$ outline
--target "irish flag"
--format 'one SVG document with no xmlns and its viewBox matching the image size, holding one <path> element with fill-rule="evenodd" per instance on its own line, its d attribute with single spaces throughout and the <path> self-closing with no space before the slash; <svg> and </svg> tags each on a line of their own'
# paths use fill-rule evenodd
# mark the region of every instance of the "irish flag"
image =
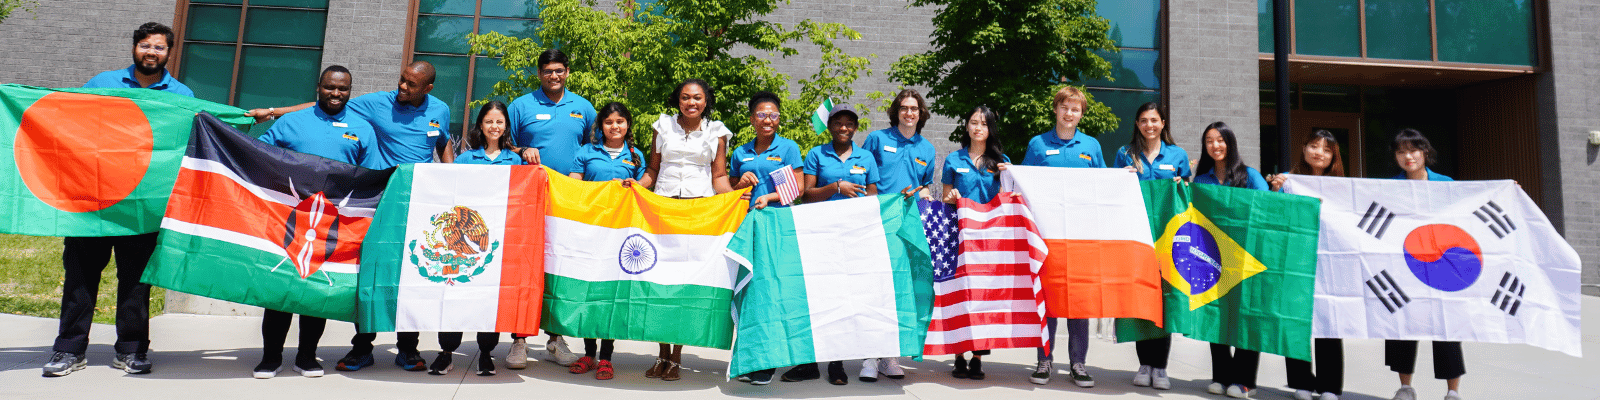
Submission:
<svg viewBox="0 0 1600 400">
<path fill-rule="evenodd" d="M 177 175 L 196 113 L 204 110 L 240 127 L 251 122 L 242 109 L 159 91 L 144 89 L 47 89 L 10 84 L 0 86 L 0 210 L 0 232 L 44 236 L 117 236 L 157 232 Z"/>
<path fill-rule="evenodd" d="M 728 246 L 727 257 L 749 268 L 738 296 L 738 335 L 728 376 L 737 376 L 754 371 L 814 362 L 922 355 L 933 308 L 933 267 L 916 200 L 895 194 L 804 204 L 789 208 L 768 208 L 751 213 Z"/>
<path fill-rule="evenodd" d="M 358 327 L 365 332 L 414 331 L 485 332 L 538 332 L 540 317 L 540 300 L 543 291 L 544 217 L 547 204 L 546 173 L 544 167 L 449 164 L 404 164 L 397 167 L 375 217 L 362 250 L 362 264 L 358 297 L 360 301 Z"/>
<path fill-rule="evenodd" d="M 721 253 L 745 217 L 748 201 L 739 199 L 743 191 L 690 200 L 663 198 L 638 185 L 625 187 L 618 181 L 586 182 L 550 171 L 550 209 L 544 220 L 546 236 L 543 328 L 553 333 L 576 337 L 634 340 L 730 349 L 733 329 L 731 307 L 736 269 Z"/>
<path fill-rule="evenodd" d="M 1163 313 L 1161 277 L 1140 184 L 1135 175 L 1121 169 L 1060 168 L 1029 166 L 1012 166 L 1002 173 L 1002 190 L 1020 193 L 1027 201 L 1049 251 L 1040 273 L 1048 313 L 1055 318 L 1137 318 L 1163 324 Z"/>
</svg>

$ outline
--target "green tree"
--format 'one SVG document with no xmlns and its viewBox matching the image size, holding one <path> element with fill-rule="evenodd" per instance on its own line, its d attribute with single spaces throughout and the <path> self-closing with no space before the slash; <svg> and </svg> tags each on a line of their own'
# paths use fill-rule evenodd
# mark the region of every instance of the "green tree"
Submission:
<svg viewBox="0 0 1600 400">
<path fill-rule="evenodd" d="M 658 0 L 642 12 L 639 4 L 630 0 L 617 1 L 615 12 L 598 9 L 595 0 L 543 0 L 539 38 L 508 37 L 494 32 L 469 37 L 474 52 L 499 58 L 499 64 L 513 75 L 507 80 L 496 84 L 492 95 L 513 98 L 537 89 L 536 62 L 547 42 L 571 56 L 569 88 L 599 106 L 615 101 L 625 104 L 635 116 L 633 130 L 637 145 L 648 146 L 651 135 L 649 125 L 661 114 L 676 114 L 665 102 L 675 86 L 686 78 L 701 78 L 714 85 L 716 101 L 711 107 L 711 118 L 725 122 L 736 135 L 730 146 L 748 142 L 755 137 L 748 120 L 747 101 L 753 93 L 767 89 L 783 97 L 781 135 L 799 143 L 803 151 L 829 140 L 811 129 L 810 115 L 825 97 L 842 104 L 856 94 L 849 86 L 861 75 L 871 75 L 868 59 L 847 54 L 833 42 L 838 39 L 859 40 L 861 34 L 841 24 L 803 21 L 788 27 L 761 19 L 777 8 L 777 0 Z M 799 94 L 789 93 L 790 76 L 776 72 L 768 58 L 734 54 L 737 49 L 753 49 L 769 56 L 790 57 L 798 55 L 797 43 L 814 45 L 820 52 L 820 67 L 811 76 L 798 80 Z"/>
<path fill-rule="evenodd" d="M 38 5 L 37 0 L 0 0 L 0 22 L 2 22 L 10 17 L 15 11 L 21 11 L 33 13 Z"/>
<path fill-rule="evenodd" d="M 1051 106 L 1054 92 L 1062 86 L 1095 78 L 1109 78 L 1110 64 L 1093 52 L 1117 50 L 1107 35 L 1109 21 L 1094 15 L 1095 0 L 915 0 L 911 6 L 940 6 L 944 8 L 934 17 L 933 49 L 929 52 L 904 56 L 891 67 L 890 79 L 905 85 L 927 87 L 933 113 L 962 120 L 977 105 L 987 105 L 1000 116 L 996 137 L 1002 140 L 1008 154 L 1020 155 L 1030 137 L 1053 127 L 1054 116 Z M 1079 128 L 1093 136 L 1115 130 L 1118 122 L 1108 107 L 1092 99 Z M 959 125 L 951 140 L 955 140 L 965 127 Z"/>
</svg>

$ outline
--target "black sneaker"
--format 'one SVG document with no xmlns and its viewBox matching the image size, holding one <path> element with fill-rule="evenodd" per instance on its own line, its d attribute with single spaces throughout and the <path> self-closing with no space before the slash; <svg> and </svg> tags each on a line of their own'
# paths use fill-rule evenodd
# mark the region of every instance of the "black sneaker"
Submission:
<svg viewBox="0 0 1600 400">
<path fill-rule="evenodd" d="M 253 369 L 253 377 L 257 379 L 267 379 L 274 378 L 281 367 L 281 356 L 277 356 L 277 357 L 265 358 Z"/>
<path fill-rule="evenodd" d="M 954 368 L 952 372 L 952 377 L 959 379 L 968 379 L 969 373 L 966 359 L 958 354 L 954 362 Z"/>
<path fill-rule="evenodd" d="M 780 379 L 785 382 L 798 382 L 817 379 L 821 378 L 820 372 L 816 363 L 809 363 L 796 366 L 785 372 Z"/>
<path fill-rule="evenodd" d="M 371 353 L 359 353 L 353 350 L 336 363 L 336 369 L 340 371 L 356 371 L 374 365 L 375 361 Z"/>
<path fill-rule="evenodd" d="M 53 353 L 52 357 L 43 367 L 43 377 L 56 377 L 65 376 L 75 371 L 86 368 L 87 363 L 83 354 L 77 354 L 57 351 Z"/>
<path fill-rule="evenodd" d="M 775 370 L 776 369 L 768 369 L 766 370 L 757 371 L 747 374 L 750 384 L 755 385 L 766 385 L 771 383 Z"/>
<path fill-rule="evenodd" d="M 302 356 L 298 356 L 293 368 L 304 377 L 313 378 L 324 376 L 325 372 L 321 365 L 316 361 L 315 356 L 306 357 Z"/>
<path fill-rule="evenodd" d="M 844 369 L 842 361 L 833 361 L 828 363 L 828 383 L 835 385 L 847 385 L 849 381 L 848 376 Z"/>
<path fill-rule="evenodd" d="M 413 353 L 402 351 L 396 355 L 395 364 L 405 370 L 416 372 L 428 370 L 426 362 L 419 353 Z"/>
<path fill-rule="evenodd" d="M 492 376 L 496 374 L 496 368 L 492 356 L 485 354 L 481 354 L 479 358 L 479 364 L 476 374 L 480 376 Z"/>
<path fill-rule="evenodd" d="M 968 364 L 968 369 L 967 378 L 974 380 L 981 380 L 985 379 L 986 375 L 981 368 L 982 366 L 981 359 L 977 358 L 973 358 Z"/>
<path fill-rule="evenodd" d="M 152 372 L 152 364 L 148 361 L 146 353 L 119 353 L 114 359 L 111 365 L 111 368 L 120 369 L 129 374 L 146 374 Z"/>
<path fill-rule="evenodd" d="M 452 353 L 441 351 L 434 361 L 429 367 L 428 373 L 431 375 L 447 375 L 453 368 L 453 357 Z"/>
</svg>

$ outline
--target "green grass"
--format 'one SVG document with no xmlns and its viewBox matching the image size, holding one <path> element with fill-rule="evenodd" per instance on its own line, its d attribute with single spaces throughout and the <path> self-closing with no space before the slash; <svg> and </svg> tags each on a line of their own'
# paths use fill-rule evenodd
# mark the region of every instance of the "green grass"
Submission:
<svg viewBox="0 0 1600 400">
<path fill-rule="evenodd" d="M 63 244 L 60 237 L 42 237 L 0 234 L 0 313 L 4 313 L 54 318 L 59 317 L 64 272 L 61 260 Z M 93 322 L 111 324 L 115 321 L 117 279 L 115 261 L 102 272 Z M 151 288 L 151 317 L 161 314 L 164 309 L 165 289 Z"/>
</svg>

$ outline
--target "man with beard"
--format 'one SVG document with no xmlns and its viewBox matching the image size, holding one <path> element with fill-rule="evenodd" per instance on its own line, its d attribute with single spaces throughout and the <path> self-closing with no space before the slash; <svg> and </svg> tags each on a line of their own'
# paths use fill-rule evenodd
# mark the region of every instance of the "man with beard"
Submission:
<svg viewBox="0 0 1600 400">
<path fill-rule="evenodd" d="M 54 354 L 43 367 L 43 375 L 47 377 L 64 376 L 87 367 L 86 353 L 101 273 L 116 252 L 118 286 L 116 310 L 117 339 L 113 346 L 117 354 L 110 365 L 131 374 L 144 374 L 153 371 L 147 356 L 149 345 L 149 285 L 139 282 L 146 265 L 156 246 L 156 232 L 138 235 L 107 237 L 68 237 L 64 239 L 63 258 L 64 273 L 59 331 L 52 348 Z M 133 34 L 133 64 L 128 68 L 103 72 L 88 81 L 83 88 L 147 88 L 193 97 L 193 91 L 173 77 L 164 69 L 175 39 L 172 30 L 163 24 L 150 22 L 140 26 Z"/>
</svg>

